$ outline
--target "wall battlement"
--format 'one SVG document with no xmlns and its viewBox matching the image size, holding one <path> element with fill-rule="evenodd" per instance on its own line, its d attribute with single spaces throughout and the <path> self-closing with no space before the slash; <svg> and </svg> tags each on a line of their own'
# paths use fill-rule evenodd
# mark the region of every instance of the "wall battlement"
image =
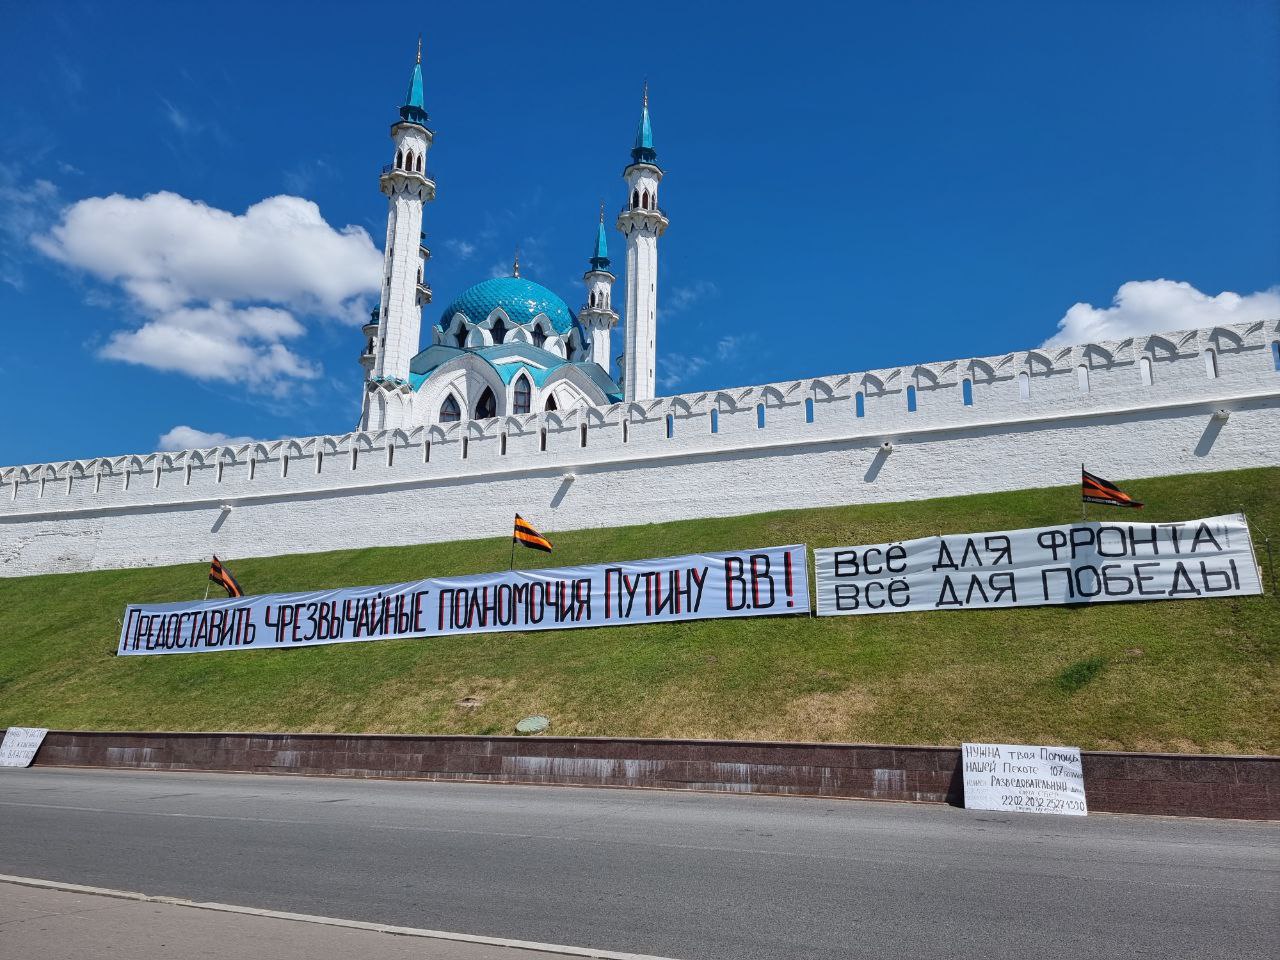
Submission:
<svg viewBox="0 0 1280 960">
<path fill-rule="evenodd" d="M 206 556 L 214 548 L 230 557 L 503 534 L 513 508 L 532 513 L 549 530 L 872 500 L 892 500 L 1071 482 L 1082 458 L 1123 477 L 1280 463 L 1280 319 L 1101 343 L 906 366 L 586 408 L 404 430 L 311 437 L 169 453 L 119 456 L 0 468 L 0 575 L 170 562 Z M 126 531 L 118 557 L 103 551 L 103 532 L 129 518 L 139 541 L 163 531 L 168 545 L 133 546 Z M 291 515 L 290 531 L 333 520 L 350 512 L 328 535 L 252 529 L 275 515 Z M 1040 468 L 1025 469 L 1032 454 Z"/>
</svg>

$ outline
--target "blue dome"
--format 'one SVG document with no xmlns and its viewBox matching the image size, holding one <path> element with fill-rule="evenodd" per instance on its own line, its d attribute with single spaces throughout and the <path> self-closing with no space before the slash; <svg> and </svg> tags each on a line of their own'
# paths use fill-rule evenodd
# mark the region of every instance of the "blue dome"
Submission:
<svg viewBox="0 0 1280 960">
<path fill-rule="evenodd" d="M 447 306 L 438 322 L 441 328 L 447 328 L 455 314 L 462 313 L 473 324 L 483 322 L 495 308 L 501 307 L 512 321 L 519 324 L 526 324 L 539 314 L 545 314 L 556 332 L 562 335 L 567 333 L 576 325 L 576 318 L 562 299 L 548 289 L 529 280 L 517 277 L 498 277 L 478 283 L 464 291 Z"/>
</svg>

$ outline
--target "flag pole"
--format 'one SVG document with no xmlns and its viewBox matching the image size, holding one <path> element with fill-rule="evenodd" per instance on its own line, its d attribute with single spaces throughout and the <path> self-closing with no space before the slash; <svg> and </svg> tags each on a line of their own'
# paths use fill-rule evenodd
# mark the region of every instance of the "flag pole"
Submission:
<svg viewBox="0 0 1280 960">
<path fill-rule="evenodd" d="M 509 570 L 514 570 L 514 556 L 516 543 L 516 539 L 514 533 L 514 519 L 513 522 L 513 533 L 511 539 L 511 548 L 509 562 Z"/>
<path fill-rule="evenodd" d="M 210 589 L 211 582 L 207 574 L 206 578 L 206 591 L 204 596 L 204 600 L 207 601 Z"/>
<path fill-rule="evenodd" d="M 1085 466 L 1083 462 L 1081 465 L 1081 494 L 1082 516 L 1082 522 L 1087 522 L 1087 502 L 1084 498 L 1083 493 L 1083 478 L 1085 471 Z"/>
</svg>

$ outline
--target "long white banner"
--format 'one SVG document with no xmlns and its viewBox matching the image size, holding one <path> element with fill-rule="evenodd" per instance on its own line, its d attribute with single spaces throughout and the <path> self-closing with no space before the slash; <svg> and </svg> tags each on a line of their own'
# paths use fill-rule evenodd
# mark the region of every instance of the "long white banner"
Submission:
<svg viewBox="0 0 1280 960">
<path fill-rule="evenodd" d="M 1174 523 L 1084 522 L 1039 528 L 931 537 L 877 545 L 815 549 L 817 613 L 822 616 L 1166 599 L 1186 599 L 1261 594 L 1262 586 L 1245 517 L 1240 514 Z"/>
<path fill-rule="evenodd" d="M 805 545 L 796 545 L 609 564 L 428 579 L 400 584 L 194 602 L 127 606 L 117 652 L 121 655 L 147 655 L 245 649 L 275 649 L 324 644 L 502 631 L 523 631 L 805 613 L 810 609 Z"/>
</svg>

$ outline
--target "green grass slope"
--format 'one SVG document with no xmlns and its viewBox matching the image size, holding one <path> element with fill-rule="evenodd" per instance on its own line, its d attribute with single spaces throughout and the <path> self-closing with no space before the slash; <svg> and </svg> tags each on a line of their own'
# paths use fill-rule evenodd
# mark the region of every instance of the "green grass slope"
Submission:
<svg viewBox="0 0 1280 960">
<path fill-rule="evenodd" d="M 537 711 L 551 716 L 553 734 L 941 743 L 969 740 L 1076 744 L 1088 748 L 1280 753 L 1280 603 L 1273 597 L 815 619 L 795 617 L 360 643 L 292 650 L 118 658 L 113 655 L 123 605 L 202 597 L 207 563 L 169 567 L 0 580 L 0 722 L 61 728 L 508 733 L 519 718 Z M 799 542 L 815 547 L 1058 523 L 1080 515 L 1076 488 L 1055 488 L 897 504 L 839 507 L 602 530 L 553 533 L 557 563 L 570 564 Z M 481 572 L 505 567 L 510 543 L 504 539 L 239 560 L 233 566 L 245 588 L 256 593 L 393 582 L 424 576 Z M 1135 481 L 1124 486 L 1149 505 L 1139 519 L 1156 522 L 1247 511 L 1266 580 L 1264 538 L 1269 534 L 1280 548 L 1280 468 Z M 542 557 L 526 552 L 522 564 L 536 566 Z"/>
</svg>

